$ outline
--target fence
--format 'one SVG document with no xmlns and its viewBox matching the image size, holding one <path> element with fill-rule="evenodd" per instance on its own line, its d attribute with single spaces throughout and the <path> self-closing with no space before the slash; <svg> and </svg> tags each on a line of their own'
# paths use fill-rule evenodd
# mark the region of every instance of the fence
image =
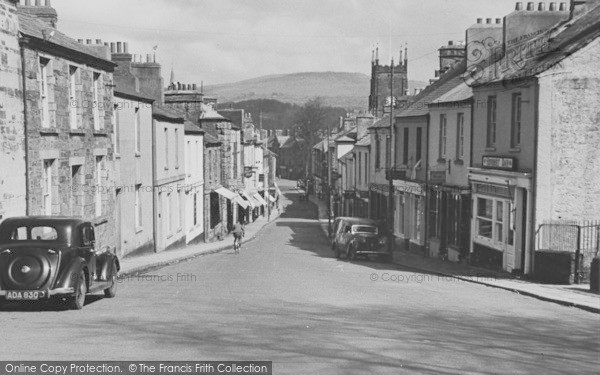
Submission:
<svg viewBox="0 0 600 375">
<path fill-rule="evenodd" d="M 536 233 L 536 250 L 542 250 L 570 252 L 575 254 L 575 282 L 578 283 L 582 278 L 587 279 L 591 262 L 594 257 L 598 257 L 600 250 L 600 219 L 593 221 L 585 221 L 577 223 L 567 222 L 552 222 L 541 224 Z"/>
</svg>

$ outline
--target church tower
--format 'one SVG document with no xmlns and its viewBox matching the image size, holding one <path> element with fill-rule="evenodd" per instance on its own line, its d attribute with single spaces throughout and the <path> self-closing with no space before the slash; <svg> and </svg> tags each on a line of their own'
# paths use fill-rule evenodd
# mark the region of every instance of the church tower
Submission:
<svg viewBox="0 0 600 375">
<path fill-rule="evenodd" d="M 399 63 L 393 66 L 387 65 L 380 65 L 378 47 L 372 54 L 371 86 L 369 100 L 369 112 L 377 118 L 383 116 L 383 108 L 386 98 L 390 96 L 390 77 L 392 70 L 394 75 L 393 80 L 393 97 L 399 98 L 408 94 L 407 54 L 407 47 L 404 51 L 404 55 L 400 50 L 400 56 Z"/>
</svg>

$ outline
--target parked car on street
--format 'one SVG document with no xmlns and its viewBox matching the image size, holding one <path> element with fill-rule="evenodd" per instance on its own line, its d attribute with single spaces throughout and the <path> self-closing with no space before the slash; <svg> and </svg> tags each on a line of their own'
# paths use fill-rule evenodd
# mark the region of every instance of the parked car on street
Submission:
<svg viewBox="0 0 600 375">
<path fill-rule="evenodd" d="M 334 220 L 333 225 L 330 231 L 330 237 L 332 244 L 332 250 L 334 251 L 336 258 L 340 258 L 342 254 L 349 260 L 353 260 L 359 257 L 372 257 L 387 261 L 391 260 L 391 255 L 389 252 L 387 238 L 381 231 L 376 222 L 370 219 L 354 217 L 339 217 Z"/>
<path fill-rule="evenodd" d="M 107 299 L 116 295 L 117 278 L 120 267 L 116 254 L 108 248 L 99 250 L 96 246 L 94 227 L 90 222 L 68 217 L 18 217 L 5 219 L 0 225 L 0 304 L 9 301 L 37 301 L 54 299 L 67 301 L 69 307 L 78 310 L 84 306 L 86 295 L 103 291 Z"/>
</svg>

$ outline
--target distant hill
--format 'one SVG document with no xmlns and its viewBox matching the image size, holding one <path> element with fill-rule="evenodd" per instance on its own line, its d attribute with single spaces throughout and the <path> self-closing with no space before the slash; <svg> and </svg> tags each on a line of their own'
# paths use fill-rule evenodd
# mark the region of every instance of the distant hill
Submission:
<svg viewBox="0 0 600 375">
<path fill-rule="evenodd" d="M 318 72 L 300 73 L 265 76 L 233 83 L 204 86 L 205 95 L 217 97 L 220 102 L 237 102 L 260 99 L 273 99 L 281 102 L 302 105 L 308 100 L 315 97 L 322 97 L 326 105 L 334 107 L 341 107 L 349 110 L 356 109 L 363 110 L 367 107 L 370 88 L 370 76 L 360 73 Z M 427 83 L 416 81 L 409 81 L 409 90 L 425 87 Z"/>
</svg>

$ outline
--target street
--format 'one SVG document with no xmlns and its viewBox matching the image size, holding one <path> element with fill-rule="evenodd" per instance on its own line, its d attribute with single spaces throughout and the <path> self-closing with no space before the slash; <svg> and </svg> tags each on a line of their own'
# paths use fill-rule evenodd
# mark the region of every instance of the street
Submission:
<svg viewBox="0 0 600 375">
<path fill-rule="evenodd" d="M 0 359 L 5 360 L 273 360 L 274 374 L 374 374 L 423 373 L 427 374 L 576 373 L 598 373 L 600 344 L 598 315 L 471 283 L 420 273 L 394 265 L 361 260 L 352 263 L 334 258 L 324 234 L 318 224 L 315 205 L 299 199 L 289 184 L 281 189 L 292 201 L 280 218 L 263 229 L 256 239 L 242 246 L 240 256 L 228 250 L 121 280 L 116 299 L 90 298 L 82 311 L 62 311 L 52 308 L 10 306 L 0 313 Z"/>
</svg>

